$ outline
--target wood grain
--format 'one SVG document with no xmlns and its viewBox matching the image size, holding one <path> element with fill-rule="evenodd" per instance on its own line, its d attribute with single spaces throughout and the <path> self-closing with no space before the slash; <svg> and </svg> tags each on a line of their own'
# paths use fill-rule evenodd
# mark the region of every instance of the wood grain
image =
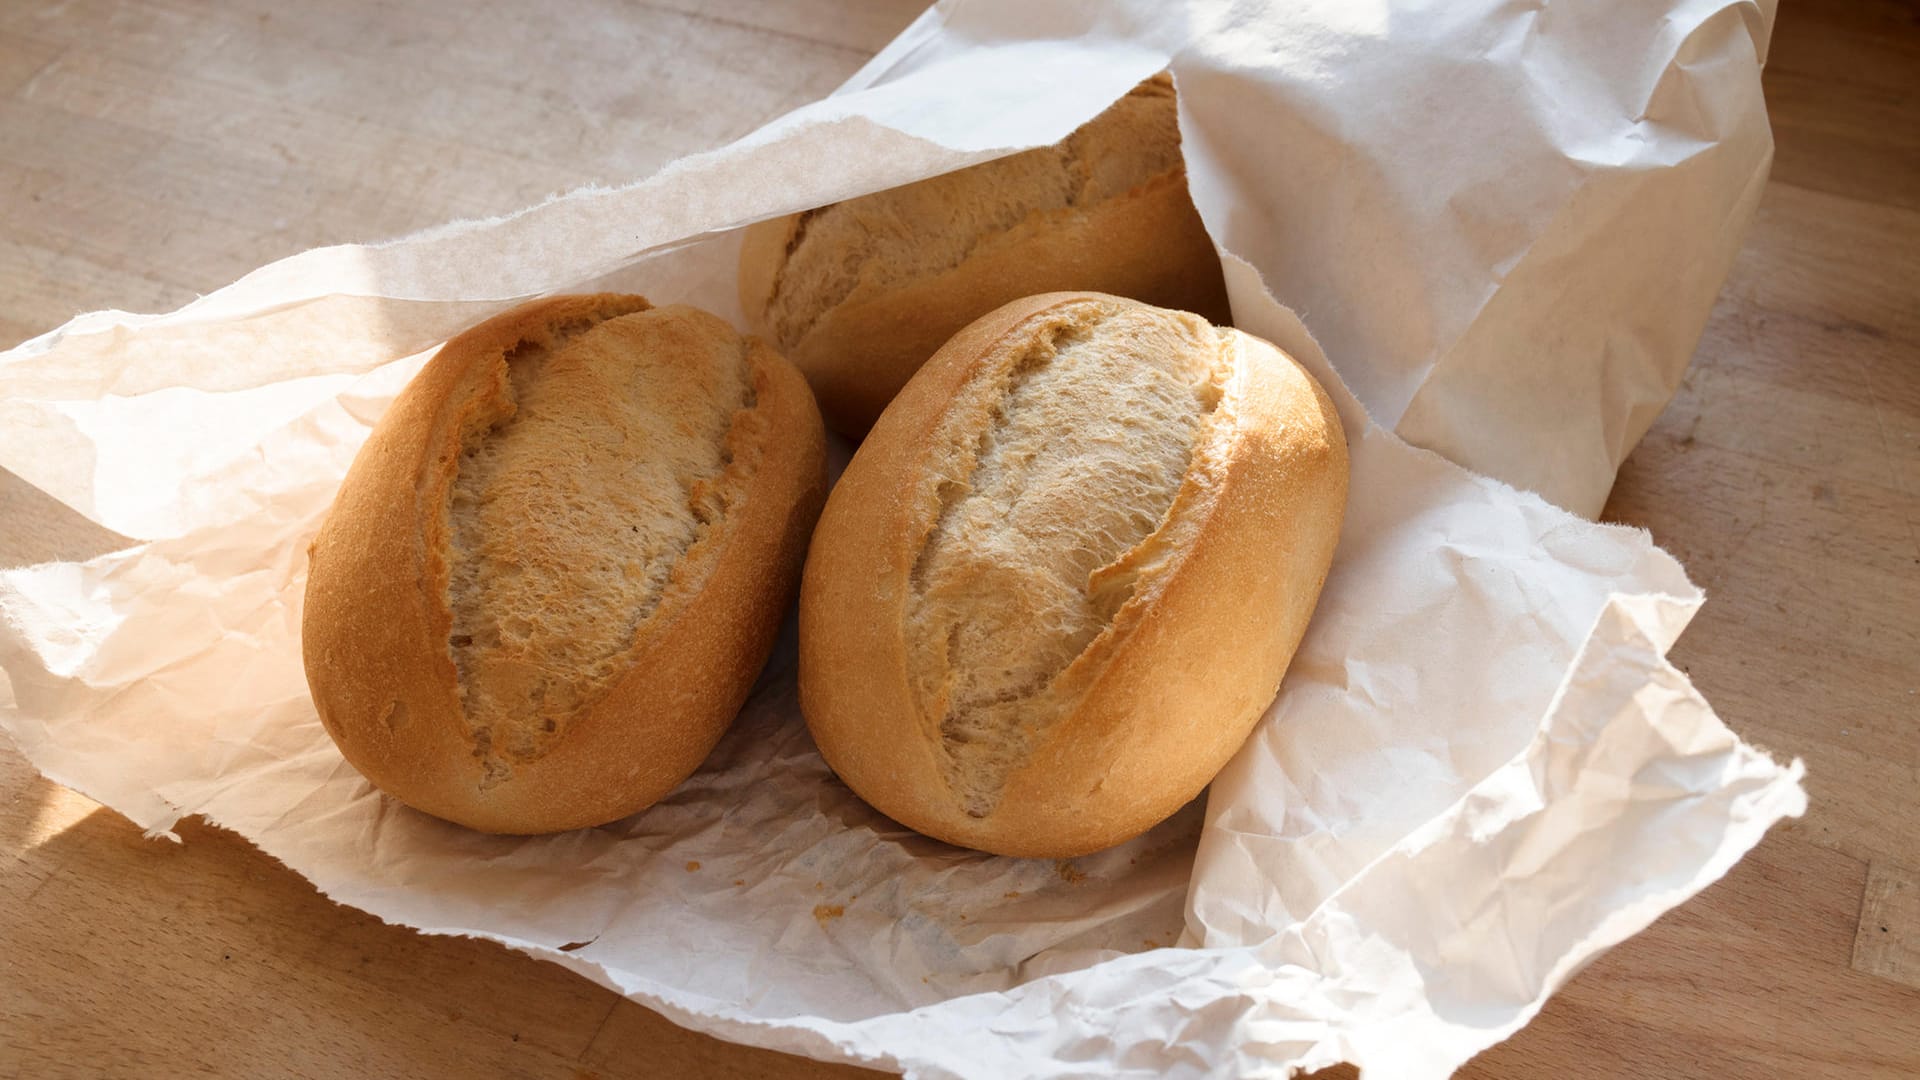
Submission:
<svg viewBox="0 0 1920 1080">
<path fill-rule="evenodd" d="M 1710 594 L 1674 657 L 1745 736 L 1809 764 L 1810 814 L 1773 834 L 1724 880 L 1588 968 L 1519 1035 L 1470 1063 L 1465 1076 L 1920 1076 L 1920 883 L 1920 427 L 1920 13 L 1896 0 L 1788 0 L 1773 44 L 1766 83 L 1779 142 L 1773 183 L 1681 392 L 1624 468 L 1606 516 L 1649 528 Z M 562 18 L 494 0 L 450 14 L 425 0 L 284 5 L 267 0 L 77 0 L 0 8 L 0 345 L 25 339 L 95 307 L 166 311 L 267 261 L 318 244 L 381 238 L 457 217 L 504 213 L 578 183 L 623 180 L 724 141 L 833 88 L 916 14 L 919 0 L 665 0 L 649 4 L 575 0 Z M 871 1075 L 721 1043 L 686 1031 L 569 973 L 486 942 L 423 936 L 329 902 L 298 876 L 229 833 L 188 821 L 180 846 L 147 839 L 120 817 L 35 774 L 9 745 L 0 751 L 0 1075 L 703 1077 Z M 122 542 L 9 474 L 0 473 L 0 566 L 99 554 Z"/>
<path fill-rule="evenodd" d="M 1920 938 L 1911 933 L 1912 928 L 1920 925 L 1920 873 L 1888 861 L 1878 860 L 1869 867 L 1850 964 L 1856 971 L 1894 981 L 1909 987 L 1920 988 Z"/>
</svg>

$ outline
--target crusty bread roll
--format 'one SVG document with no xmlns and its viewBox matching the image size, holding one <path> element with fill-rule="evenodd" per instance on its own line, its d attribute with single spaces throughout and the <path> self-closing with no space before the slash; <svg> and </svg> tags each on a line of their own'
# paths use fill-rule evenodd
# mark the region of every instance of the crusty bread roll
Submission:
<svg viewBox="0 0 1920 1080">
<path fill-rule="evenodd" d="M 1217 254 L 1188 195 L 1172 83 L 1164 74 L 1143 84 L 1059 144 L 754 226 L 746 232 L 739 279 L 742 304 L 755 330 L 775 343 L 808 377 L 830 428 L 859 438 L 919 366 L 953 334 L 999 305 L 1030 294 L 1065 289 L 1099 290 L 1228 322 L 1229 309 Z"/>
<path fill-rule="evenodd" d="M 535 301 L 450 340 L 395 400 L 357 456 L 312 547 L 302 631 L 305 666 L 318 713 L 345 757 L 376 785 L 416 808 L 486 832 L 538 833 L 606 823 L 653 804 L 698 768 L 737 712 L 765 660 L 794 587 L 825 488 L 823 426 L 803 378 L 772 349 L 692 307 L 655 308 L 639 296 L 595 295 Z"/>
<path fill-rule="evenodd" d="M 1347 452 L 1339 419 L 1325 392 L 1296 362 L 1266 342 L 1192 316 L 1101 294 L 1057 293 L 1014 301 L 974 323 L 940 349 L 882 415 L 831 494 L 812 541 L 800 601 L 800 689 L 803 712 L 825 760 L 859 796 L 903 824 L 944 841 L 999 854 L 1061 858 L 1106 848 L 1148 829 L 1197 795 L 1236 750 L 1272 699 L 1313 610 L 1339 537 L 1347 485 Z"/>
</svg>

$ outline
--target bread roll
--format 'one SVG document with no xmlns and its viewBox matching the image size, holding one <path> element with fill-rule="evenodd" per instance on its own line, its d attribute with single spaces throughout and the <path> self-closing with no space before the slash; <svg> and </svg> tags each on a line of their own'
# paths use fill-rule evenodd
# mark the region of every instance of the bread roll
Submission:
<svg viewBox="0 0 1920 1080">
<path fill-rule="evenodd" d="M 1273 697 L 1312 612 L 1338 541 L 1348 481 L 1343 429 L 1325 392 L 1296 362 L 1266 342 L 1193 316 L 1096 293 L 1055 293 L 1012 302 L 974 323 L 942 347 L 883 414 L 830 496 L 811 545 L 800 601 L 800 695 L 806 719 L 825 760 L 859 796 L 903 824 L 941 840 L 1002 855 L 1067 857 L 1106 848 L 1148 829 L 1198 794 L 1240 745 Z"/>
<path fill-rule="evenodd" d="M 754 226 L 746 234 L 739 281 L 743 306 L 754 329 L 776 344 L 808 377 L 830 428 L 858 439 L 923 362 L 955 332 L 1000 305 L 1030 294 L 1063 289 L 1099 290 L 1228 322 L 1228 305 L 1217 254 L 1188 195 L 1172 83 L 1165 75 L 1145 83 L 1059 144 Z"/>
<path fill-rule="evenodd" d="M 654 803 L 697 769 L 737 712 L 771 649 L 824 494 L 824 430 L 804 380 L 778 353 L 707 313 L 682 306 L 655 308 L 639 296 L 595 295 L 536 301 L 450 340 L 395 400 L 357 456 L 312 547 L 302 630 L 306 673 L 321 720 L 348 760 L 377 786 L 416 808 L 486 832 L 537 833 L 607 823 Z"/>
</svg>

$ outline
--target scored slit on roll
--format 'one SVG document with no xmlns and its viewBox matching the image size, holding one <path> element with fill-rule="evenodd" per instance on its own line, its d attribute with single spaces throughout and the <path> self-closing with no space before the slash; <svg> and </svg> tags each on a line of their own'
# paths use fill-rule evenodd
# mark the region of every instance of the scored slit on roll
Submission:
<svg viewBox="0 0 1920 1080">
<path fill-rule="evenodd" d="M 1082 309 L 1012 356 L 995 377 L 978 378 L 945 422 L 942 441 L 964 444 L 983 407 L 988 418 L 972 449 L 947 456 L 960 472 L 937 482 L 940 509 L 913 567 L 908 615 L 916 689 L 925 716 L 936 721 L 946 777 L 973 817 L 990 814 L 1010 770 L 1030 754 L 1032 741 L 1067 704 L 1055 688 L 1133 596 L 1155 537 L 1173 528 L 1178 496 L 1219 404 L 1227 371 L 1217 330 L 1195 316 L 1160 318 L 1126 310 L 1095 321 Z M 1086 401 L 1106 403 L 1098 417 L 1073 416 L 1069 410 Z"/>
<path fill-rule="evenodd" d="M 539 756 L 563 726 L 623 671 L 641 626 L 655 613 L 672 576 L 695 588 L 703 568 L 694 549 L 721 519 L 740 484 L 730 477 L 729 431 L 752 402 L 744 344 L 718 319 L 680 307 L 625 313 L 603 322 L 578 321 L 556 327 L 551 339 L 525 339 L 500 359 L 509 368 L 506 389 L 467 431 L 451 490 L 448 601 L 454 620 L 448 644 L 457 669 L 464 714 L 489 786 L 509 776 L 514 762 Z M 674 355 L 707 352 L 738 355 L 737 363 L 696 366 L 672 362 Z"/>
</svg>

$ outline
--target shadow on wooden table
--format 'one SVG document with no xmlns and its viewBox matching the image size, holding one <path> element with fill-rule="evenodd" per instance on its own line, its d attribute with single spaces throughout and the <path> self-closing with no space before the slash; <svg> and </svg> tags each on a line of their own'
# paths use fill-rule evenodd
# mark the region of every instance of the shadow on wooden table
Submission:
<svg viewBox="0 0 1920 1080">
<path fill-rule="evenodd" d="M 53 561 L 87 560 L 131 545 L 136 542 L 97 524 L 4 468 L 0 468 L 0 520 L 6 523 L 6 536 L 0 543 L 0 569 Z"/>
</svg>

